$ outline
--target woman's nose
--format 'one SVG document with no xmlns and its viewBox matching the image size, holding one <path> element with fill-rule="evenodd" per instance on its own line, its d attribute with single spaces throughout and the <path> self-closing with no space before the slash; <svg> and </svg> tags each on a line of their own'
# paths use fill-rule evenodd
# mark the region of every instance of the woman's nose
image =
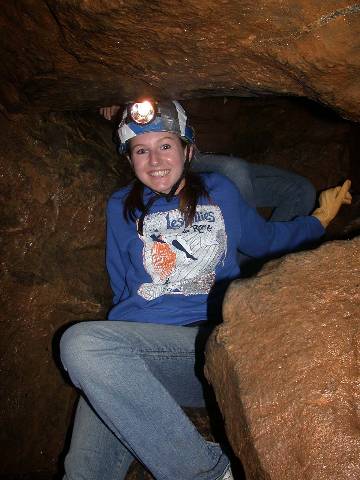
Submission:
<svg viewBox="0 0 360 480">
<path fill-rule="evenodd" d="M 150 150 L 149 155 L 149 161 L 150 165 L 158 165 L 160 160 L 159 157 L 155 151 Z"/>
</svg>

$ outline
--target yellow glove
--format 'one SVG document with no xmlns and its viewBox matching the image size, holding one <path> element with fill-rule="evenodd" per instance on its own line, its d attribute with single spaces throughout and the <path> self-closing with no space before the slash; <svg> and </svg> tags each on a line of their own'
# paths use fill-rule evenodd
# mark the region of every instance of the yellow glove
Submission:
<svg viewBox="0 0 360 480">
<path fill-rule="evenodd" d="M 334 219 L 338 212 L 342 204 L 351 204 L 352 198 L 351 194 L 349 192 L 351 185 L 351 180 L 346 180 L 343 185 L 333 188 L 328 189 L 324 191 L 320 194 L 319 201 L 319 207 L 311 214 L 319 219 L 324 228 L 326 228 L 330 222 Z"/>
</svg>

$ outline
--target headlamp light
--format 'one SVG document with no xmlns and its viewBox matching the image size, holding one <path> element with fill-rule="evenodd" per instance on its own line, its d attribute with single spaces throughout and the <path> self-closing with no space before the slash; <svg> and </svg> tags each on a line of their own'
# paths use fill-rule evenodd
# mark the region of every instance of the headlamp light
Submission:
<svg viewBox="0 0 360 480">
<path fill-rule="evenodd" d="M 129 114 L 132 120 L 136 123 L 140 125 L 144 125 L 150 123 L 154 118 L 156 114 L 155 107 L 150 101 L 146 100 L 142 102 L 133 103 L 129 109 Z"/>
</svg>

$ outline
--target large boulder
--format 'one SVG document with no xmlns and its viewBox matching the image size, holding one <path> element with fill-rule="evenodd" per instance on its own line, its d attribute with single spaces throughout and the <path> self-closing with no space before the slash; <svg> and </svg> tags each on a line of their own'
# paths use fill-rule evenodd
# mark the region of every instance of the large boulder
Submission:
<svg viewBox="0 0 360 480">
<path fill-rule="evenodd" d="M 317 250 L 293 254 L 270 263 L 253 279 L 235 281 L 228 290 L 224 306 L 224 323 L 213 334 L 208 344 L 206 359 L 206 375 L 213 385 L 220 408 L 225 418 L 226 430 L 235 453 L 242 460 L 248 480 L 285 480 L 304 479 L 329 480 L 360 479 L 360 436 L 358 416 L 360 404 L 359 374 L 360 310 L 359 279 L 360 237 L 350 241 L 338 241 L 326 244 Z"/>
</svg>

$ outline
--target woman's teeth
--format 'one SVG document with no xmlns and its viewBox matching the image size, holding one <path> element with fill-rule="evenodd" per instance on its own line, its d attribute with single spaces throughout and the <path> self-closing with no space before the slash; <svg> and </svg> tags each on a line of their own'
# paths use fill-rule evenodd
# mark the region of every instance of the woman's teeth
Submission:
<svg viewBox="0 0 360 480">
<path fill-rule="evenodd" d="M 163 177 L 169 174 L 170 172 L 170 170 L 157 170 L 159 171 L 154 171 L 150 172 L 150 176 L 157 177 Z"/>
</svg>

